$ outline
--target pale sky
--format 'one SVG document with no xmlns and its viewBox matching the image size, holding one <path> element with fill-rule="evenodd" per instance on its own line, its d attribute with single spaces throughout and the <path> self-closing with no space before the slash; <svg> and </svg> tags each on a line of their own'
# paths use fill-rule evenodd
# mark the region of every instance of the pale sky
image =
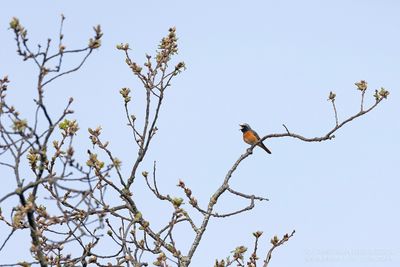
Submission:
<svg viewBox="0 0 400 267">
<path fill-rule="evenodd" d="M 373 91 L 382 86 L 390 91 L 390 96 L 373 111 L 340 130 L 334 140 L 321 143 L 307 143 L 288 138 L 267 140 L 266 144 L 272 151 L 272 156 L 259 149 L 241 164 L 230 184 L 236 190 L 269 198 L 269 202 L 258 203 L 252 211 L 234 217 L 212 220 L 191 266 L 212 266 L 216 258 L 224 258 L 238 245 L 253 246 L 252 232 L 260 230 L 265 232 L 259 248 L 262 256 L 266 253 L 271 237 L 296 230 L 295 236 L 286 244 L 275 251 L 270 266 L 324 267 L 348 266 L 355 267 L 375 266 L 394 267 L 400 264 L 399 165 L 399 100 L 398 96 L 400 63 L 400 2 L 392 0 L 357 0 L 205 1 L 42 1 L 7 1 L 1 4 L 0 31 L 0 77 L 8 74 L 11 81 L 8 95 L 24 118 L 31 118 L 34 104 L 36 68 L 32 62 L 24 62 L 15 53 L 16 47 L 8 23 L 15 15 L 27 29 L 31 44 L 44 43 L 48 37 L 57 38 L 60 13 L 67 17 L 64 25 L 65 45 L 72 48 L 84 46 L 92 35 L 92 25 L 101 24 L 104 32 L 103 46 L 90 57 L 87 63 L 79 72 L 59 80 L 49 86 L 45 99 L 53 112 L 61 112 L 69 96 L 76 98 L 72 108 L 80 126 L 75 147 L 78 157 L 85 161 L 87 148 L 91 147 L 86 128 L 102 125 L 104 136 L 110 143 L 110 147 L 122 161 L 126 174 L 136 153 L 125 119 L 121 97 L 118 92 L 121 87 L 130 87 L 134 92 L 142 90 L 125 63 L 123 54 L 115 49 L 117 43 L 130 43 L 132 56 L 143 62 L 145 53 L 154 53 L 159 41 L 171 26 L 176 26 L 180 51 L 175 61 L 185 61 L 187 68 L 175 81 L 167 93 L 154 143 L 140 170 L 150 170 L 153 161 L 157 160 L 160 191 L 176 196 L 185 196 L 176 185 L 179 179 L 183 179 L 203 206 L 221 183 L 226 173 L 248 146 L 242 141 L 238 123 L 248 122 L 261 135 L 284 132 L 283 123 L 292 131 L 309 137 L 322 136 L 335 125 L 333 110 L 327 99 L 330 90 L 336 92 L 339 121 L 359 111 L 360 94 L 353 83 L 363 79 L 370 85 L 366 95 L 366 105 L 374 104 Z M 136 184 L 144 215 L 156 224 L 163 216 L 169 221 L 169 206 L 154 200 L 141 181 Z M 28 231 L 15 236 L 0 254 L 0 264 L 29 259 Z M 216 211 L 231 211 L 242 207 L 248 203 L 229 198 L 222 198 Z M 0 197 L 16 188 L 14 178 L 1 175 Z M 182 232 L 177 241 L 185 252 L 192 239 Z M 132 104 L 132 110 L 139 113 L 143 108 L 144 101 L 138 97 Z M 0 225 L 0 241 L 9 233 Z M 176 132 L 185 133 L 178 138 Z"/>
</svg>

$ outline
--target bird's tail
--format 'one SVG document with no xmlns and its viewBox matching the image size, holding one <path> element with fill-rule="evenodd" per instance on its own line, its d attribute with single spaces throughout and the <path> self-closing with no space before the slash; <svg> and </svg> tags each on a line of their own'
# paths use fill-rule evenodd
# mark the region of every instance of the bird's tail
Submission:
<svg viewBox="0 0 400 267">
<path fill-rule="evenodd" d="M 265 150 L 268 154 L 269 154 L 273 153 L 262 143 L 259 143 L 259 146 Z"/>
</svg>

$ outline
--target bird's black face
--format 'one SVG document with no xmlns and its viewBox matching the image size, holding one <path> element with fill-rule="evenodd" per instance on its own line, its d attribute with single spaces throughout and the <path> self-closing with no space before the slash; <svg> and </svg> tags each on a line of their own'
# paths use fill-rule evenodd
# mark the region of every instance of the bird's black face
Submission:
<svg viewBox="0 0 400 267">
<path fill-rule="evenodd" d="M 243 124 L 238 125 L 242 128 L 240 129 L 243 133 L 251 129 L 249 125 L 245 123 Z"/>
</svg>

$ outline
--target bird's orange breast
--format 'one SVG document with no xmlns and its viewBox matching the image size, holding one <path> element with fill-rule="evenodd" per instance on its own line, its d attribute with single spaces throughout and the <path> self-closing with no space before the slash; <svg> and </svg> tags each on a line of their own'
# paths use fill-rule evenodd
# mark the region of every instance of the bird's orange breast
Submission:
<svg viewBox="0 0 400 267">
<path fill-rule="evenodd" d="M 251 131 L 246 131 L 243 135 L 243 139 L 246 143 L 251 144 L 251 145 L 256 143 L 258 140 L 257 136 Z"/>
</svg>

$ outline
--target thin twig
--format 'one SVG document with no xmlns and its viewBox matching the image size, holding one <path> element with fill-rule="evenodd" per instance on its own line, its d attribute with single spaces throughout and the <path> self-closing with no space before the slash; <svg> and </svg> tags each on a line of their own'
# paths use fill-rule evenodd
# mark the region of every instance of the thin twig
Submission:
<svg viewBox="0 0 400 267">
<path fill-rule="evenodd" d="M 273 245 L 269 251 L 267 253 L 266 258 L 265 258 L 263 267 L 267 267 L 270 261 L 272 256 L 272 251 L 273 253 L 274 249 L 282 245 L 288 241 L 295 233 L 295 231 L 294 229 L 290 235 L 286 234 L 284 236 L 282 239 L 275 243 L 273 243 Z"/>
</svg>

